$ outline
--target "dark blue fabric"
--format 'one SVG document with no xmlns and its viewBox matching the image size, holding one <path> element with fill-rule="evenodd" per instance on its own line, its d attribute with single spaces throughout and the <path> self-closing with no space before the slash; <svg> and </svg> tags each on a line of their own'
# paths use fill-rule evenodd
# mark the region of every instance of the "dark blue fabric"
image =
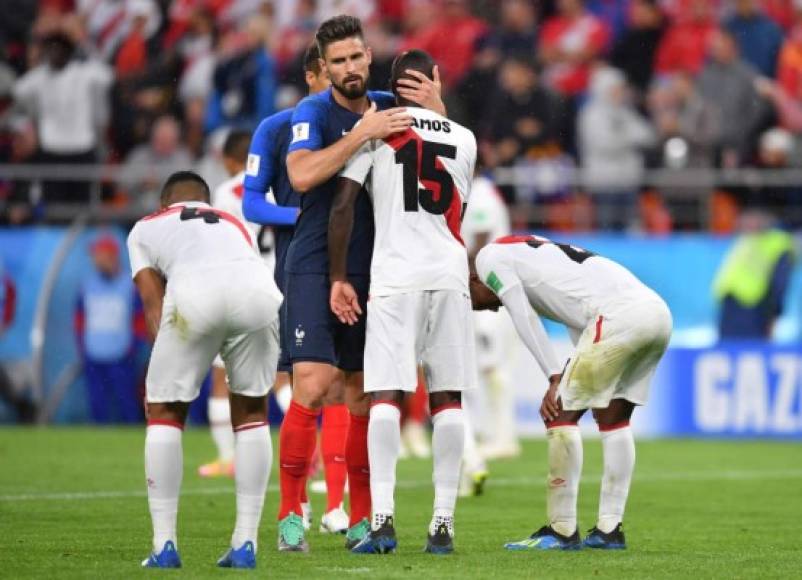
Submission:
<svg viewBox="0 0 802 580">
<path fill-rule="evenodd" d="M 248 221 L 273 226 L 276 258 L 275 277 L 277 283 L 281 289 L 283 285 L 280 279 L 284 272 L 287 251 L 293 236 L 294 227 L 298 216 L 297 209 L 300 205 L 300 197 L 292 188 L 286 169 L 286 158 L 290 137 L 290 125 L 294 109 L 287 109 L 264 119 L 257 128 L 252 138 L 244 182 L 243 214 Z M 266 201 L 265 195 L 268 190 L 272 190 L 277 204 L 281 209 Z M 276 219 L 279 212 L 284 214 L 281 219 Z"/>
<path fill-rule="evenodd" d="M 336 175 L 329 180 L 301 196 L 301 211 L 287 256 L 286 270 L 293 273 L 328 274 L 328 257 L 327 244 L 328 222 L 336 185 Z M 292 139 L 288 151 L 307 150 L 315 151 L 330 146 L 352 129 L 361 117 L 337 104 L 332 95 L 332 88 L 301 100 L 295 109 L 292 119 Z M 373 245 L 374 231 L 372 209 L 368 194 L 363 190 L 356 202 L 354 217 L 354 225 L 348 253 L 348 274 L 369 275 Z M 381 110 L 394 106 L 394 97 L 389 93 L 368 91 L 368 96 Z"/>
<path fill-rule="evenodd" d="M 729 19 L 724 26 L 734 35 L 738 43 L 742 58 L 760 73 L 771 78 L 775 77 L 778 56 L 783 42 L 783 34 L 781 28 L 767 16 L 761 14 L 748 19 L 735 16 Z"/>
<path fill-rule="evenodd" d="M 133 356 L 117 362 L 97 362 L 87 358 L 84 362 L 84 374 L 88 392 L 88 399 L 90 410 L 90 416 L 95 423 L 104 424 L 113 422 L 134 423 L 142 422 L 144 418 L 143 401 L 138 392 L 136 365 Z"/>
<path fill-rule="evenodd" d="M 329 306 L 330 288 L 328 274 L 303 274 L 287 273 L 287 295 L 293 298 L 287 302 L 286 311 L 285 337 L 291 362 L 322 362 L 331 364 L 345 371 L 361 371 L 363 367 L 363 356 L 365 340 L 365 314 L 361 316 L 358 323 L 353 326 L 340 323 L 331 312 Z M 357 292 L 362 309 L 366 314 L 369 286 L 369 278 L 365 276 L 353 276 L 349 278 Z"/>
</svg>

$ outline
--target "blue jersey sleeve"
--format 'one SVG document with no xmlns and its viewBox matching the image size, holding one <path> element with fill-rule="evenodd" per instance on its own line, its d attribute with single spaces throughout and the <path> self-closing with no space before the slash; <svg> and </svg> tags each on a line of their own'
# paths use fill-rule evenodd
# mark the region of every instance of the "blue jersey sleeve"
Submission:
<svg viewBox="0 0 802 580">
<path fill-rule="evenodd" d="M 245 219 L 255 223 L 278 226 L 295 224 L 298 212 L 297 208 L 280 206 L 266 200 L 265 194 L 269 189 L 274 188 L 281 162 L 276 145 L 279 141 L 279 132 L 288 130 L 288 122 L 291 116 L 292 111 L 283 111 L 263 120 L 255 131 L 251 141 L 243 184 L 244 190 L 242 208 Z"/>
<path fill-rule="evenodd" d="M 383 110 L 396 107 L 395 97 L 392 93 L 384 91 L 369 91 L 368 96 L 370 100 L 376 102 L 377 108 L 379 110 Z"/>
<path fill-rule="evenodd" d="M 323 131 L 327 116 L 325 102 L 313 95 L 302 100 L 296 107 L 293 113 L 291 124 L 291 141 L 288 149 L 288 153 L 299 150 L 308 150 L 315 151 L 323 148 Z"/>
<path fill-rule="evenodd" d="M 295 225 L 299 211 L 297 207 L 287 207 L 274 204 L 265 199 L 265 193 L 246 188 L 243 195 L 243 200 L 242 204 L 243 214 L 246 220 L 263 225 L 280 226 L 291 226 Z"/>
</svg>

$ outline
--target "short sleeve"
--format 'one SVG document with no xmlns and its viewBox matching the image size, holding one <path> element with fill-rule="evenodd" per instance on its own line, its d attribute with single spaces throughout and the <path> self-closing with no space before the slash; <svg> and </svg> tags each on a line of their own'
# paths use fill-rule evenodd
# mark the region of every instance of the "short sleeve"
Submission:
<svg viewBox="0 0 802 580">
<path fill-rule="evenodd" d="M 141 226 L 137 223 L 128 236 L 127 242 L 132 278 L 140 271 L 146 268 L 152 268 L 156 269 L 155 265 L 152 260 L 146 247 L 141 240 Z"/>
<path fill-rule="evenodd" d="M 373 163 L 373 159 L 369 144 L 370 143 L 366 143 L 351 157 L 340 174 L 341 177 L 344 177 L 360 184 L 364 185 L 370 172 Z"/>
<path fill-rule="evenodd" d="M 477 274 L 484 284 L 500 297 L 511 288 L 521 285 L 521 282 L 513 267 L 504 256 L 497 245 L 491 244 L 479 251 L 476 260 L 476 264 Z"/>
<path fill-rule="evenodd" d="M 291 124 L 291 135 L 288 153 L 300 150 L 308 150 L 315 151 L 323 148 L 323 124 L 326 118 L 323 102 L 313 97 L 307 97 L 298 104 L 293 113 Z"/>
</svg>

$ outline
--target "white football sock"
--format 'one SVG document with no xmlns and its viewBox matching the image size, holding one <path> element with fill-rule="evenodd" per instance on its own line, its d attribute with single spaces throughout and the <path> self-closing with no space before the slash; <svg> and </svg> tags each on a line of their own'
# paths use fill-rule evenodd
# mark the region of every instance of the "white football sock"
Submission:
<svg viewBox="0 0 802 580">
<path fill-rule="evenodd" d="M 257 545 L 258 531 L 272 460 L 272 447 L 269 426 L 264 423 L 237 431 L 235 435 L 235 479 L 237 516 L 231 542 L 232 548 L 239 548 L 247 541 L 252 541 L 255 549 Z"/>
<path fill-rule="evenodd" d="M 583 460 L 583 449 L 580 431 L 578 425 L 564 425 L 547 429 L 548 447 L 548 460 L 549 472 L 547 480 L 547 505 L 549 524 L 557 532 L 565 536 L 571 536 L 577 529 L 577 498 Z"/>
<path fill-rule="evenodd" d="M 434 505 L 434 517 L 453 517 L 455 508 L 459 485 L 461 464 L 464 450 L 465 434 L 465 420 L 463 408 L 449 408 L 434 413 L 432 417 L 433 429 L 432 443 L 433 459 L 433 478 L 435 490 Z"/>
<path fill-rule="evenodd" d="M 234 435 L 232 430 L 230 404 L 228 398 L 209 397 L 208 402 L 208 417 L 210 425 L 211 434 L 217 448 L 218 458 L 223 461 L 230 462 L 234 459 Z"/>
<path fill-rule="evenodd" d="M 400 450 L 400 411 L 398 407 L 390 404 L 379 403 L 371 407 L 368 431 L 368 444 L 372 509 L 374 514 L 374 526 L 382 518 L 376 519 L 376 515 L 386 516 L 394 514 L 394 493 L 396 478 L 396 465 Z"/>
<path fill-rule="evenodd" d="M 463 468 L 472 473 L 479 471 L 486 471 L 487 468 L 485 460 L 479 451 L 476 439 L 476 432 L 474 428 L 474 420 L 475 414 L 468 411 L 472 411 L 474 400 L 463 396 L 464 441 L 463 464 Z"/>
<path fill-rule="evenodd" d="M 603 475 L 601 487 L 597 528 L 603 532 L 609 533 L 622 521 L 635 463 L 635 447 L 632 429 L 628 426 L 608 431 L 601 431 L 601 436 L 603 456 Z"/>
<path fill-rule="evenodd" d="M 160 553 L 166 541 L 171 540 L 177 545 L 177 537 L 176 533 L 178 502 L 183 470 L 182 431 L 178 426 L 159 424 L 152 424 L 147 426 L 145 446 L 145 469 L 149 507 L 153 526 L 153 547 L 155 553 Z"/>
</svg>

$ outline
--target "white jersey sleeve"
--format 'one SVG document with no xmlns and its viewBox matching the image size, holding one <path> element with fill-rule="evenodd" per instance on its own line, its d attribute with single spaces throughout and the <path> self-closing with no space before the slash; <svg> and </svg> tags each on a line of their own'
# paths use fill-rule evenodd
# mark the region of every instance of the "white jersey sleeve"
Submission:
<svg viewBox="0 0 802 580">
<path fill-rule="evenodd" d="M 137 223 L 128 236 L 127 244 L 132 275 L 134 278 L 138 272 L 146 268 L 152 268 L 156 269 L 155 261 L 151 257 L 147 247 L 141 238 L 141 227 Z"/>
<path fill-rule="evenodd" d="M 360 184 L 365 184 L 373 164 L 373 160 L 370 143 L 366 143 L 350 158 L 340 175 L 341 176 Z"/>
<path fill-rule="evenodd" d="M 516 273 L 513 265 L 504 260 L 505 254 L 492 245 L 479 252 L 476 262 L 477 273 L 485 285 L 491 289 L 498 296 L 511 318 L 518 334 L 547 377 L 560 373 L 562 368 L 540 318 L 530 304 L 520 278 Z"/>
</svg>

